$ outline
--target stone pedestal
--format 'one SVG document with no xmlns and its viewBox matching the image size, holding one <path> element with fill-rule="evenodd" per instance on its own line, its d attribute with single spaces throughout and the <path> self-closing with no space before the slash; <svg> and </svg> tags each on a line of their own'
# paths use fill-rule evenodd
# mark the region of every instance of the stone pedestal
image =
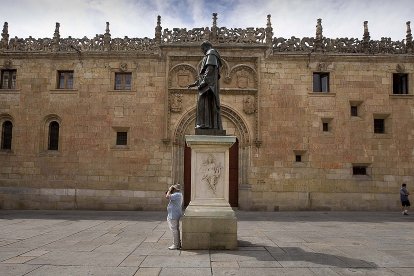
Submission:
<svg viewBox="0 0 414 276">
<path fill-rule="evenodd" d="M 236 140 L 236 137 L 232 136 L 187 135 L 186 138 L 186 143 L 192 150 L 191 163 L 191 201 L 184 214 L 182 221 L 182 249 L 235 249 L 237 246 L 237 219 L 233 210 L 229 204 L 229 149 Z"/>
</svg>

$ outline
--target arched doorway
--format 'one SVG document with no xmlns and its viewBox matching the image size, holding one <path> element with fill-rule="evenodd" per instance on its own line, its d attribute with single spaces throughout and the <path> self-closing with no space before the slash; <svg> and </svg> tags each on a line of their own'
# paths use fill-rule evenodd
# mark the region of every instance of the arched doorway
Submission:
<svg viewBox="0 0 414 276">
<path fill-rule="evenodd" d="M 222 105 L 222 112 L 223 128 L 226 129 L 227 135 L 237 136 L 236 142 L 230 149 L 230 160 L 231 179 L 229 179 L 232 188 L 229 192 L 231 206 L 240 206 L 239 197 L 241 187 L 245 187 L 248 182 L 247 178 L 248 174 L 248 166 L 250 158 L 251 136 L 243 117 L 230 107 Z M 194 135 L 195 107 L 182 116 L 175 127 L 173 143 L 173 160 L 172 171 L 173 183 L 180 183 L 184 185 L 184 200 L 186 207 L 191 199 L 191 148 L 186 146 L 185 135 Z"/>
<path fill-rule="evenodd" d="M 238 166 L 239 162 L 239 144 L 237 138 L 236 141 L 231 147 L 229 151 L 229 203 L 231 207 L 238 207 L 238 178 L 239 170 Z M 188 206 L 191 200 L 191 148 L 185 145 L 184 152 L 184 206 Z"/>
</svg>

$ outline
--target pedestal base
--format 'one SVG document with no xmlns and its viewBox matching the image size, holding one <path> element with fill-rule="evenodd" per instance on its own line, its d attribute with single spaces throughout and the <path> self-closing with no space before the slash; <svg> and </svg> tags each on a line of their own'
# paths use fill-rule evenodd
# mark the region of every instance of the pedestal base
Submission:
<svg viewBox="0 0 414 276">
<path fill-rule="evenodd" d="M 192 206 L 188 206 L 182 219 L 182 248 L 187 250 L 192 249 L 216 249 L 220 250 L 224 249 L 231 250 L 237 248 L 237 219 L 234 212 L 231 207 L 219 206 Z"/>
</svg>

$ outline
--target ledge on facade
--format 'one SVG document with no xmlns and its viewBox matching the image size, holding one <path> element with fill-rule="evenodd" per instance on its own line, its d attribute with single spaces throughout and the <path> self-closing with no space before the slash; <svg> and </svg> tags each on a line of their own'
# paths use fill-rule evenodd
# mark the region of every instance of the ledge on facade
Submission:
<svg viewBox="0 0 414 276">
<path fill-rule="evenodd" d="M 335 97 L 336 95 L 336 93 L 330 92 L 308 92 L 308 95 L 312 97 Z"/>
<path fill-rule="evenodd" d="M 56 150 L 46 150 L 39 153 L 40 158 L 41 157 L 60 157 L 62 155 L 60 151 Z"/>
<path fill-rule="evenodd" d="M 137 93 L 137 90 L 107 90 L 107 92 L 115 94 L 133 94 Z"/>
<path fill-rule="evenodd" d="M 77 94 L 73 92 L 78 92 L 78 89 L 50 89 L 49 92 L 50 90 L 52 94 Z"/>
<path fill-rule="evenodd" d="M 111 146 L 110 149 L 112 150 L 127 151 L 131 150 L 129 146 L 127 145 L 113 145 L 115 146 Z"/>
<path fill-rule="evenodd" d="M 164 138 L 160 140 L 166 145 L 169 145 L 171 143 L 171 139 L 169 138 Z"/>
<path fill-rule="evenodd" d="M 21 89 L 0 89 L 0 94 L 11 94 L 20 93 Z"/>
<path fill-rule="evenodd" d="M 391 94 L 389 95 L 391 99 L 410 99 L 414 98 L 414 94 Z"/>
</svg>

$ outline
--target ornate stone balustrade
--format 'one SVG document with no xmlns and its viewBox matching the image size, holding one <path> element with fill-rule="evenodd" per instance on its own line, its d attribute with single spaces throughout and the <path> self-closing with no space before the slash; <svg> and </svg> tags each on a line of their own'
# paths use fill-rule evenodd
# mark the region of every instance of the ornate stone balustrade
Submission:
<svg viewBox="0 0 414 276">
<path fill-rule="evenodd" d="M 205 40 L 210 40 L 213 44 L 226 45 L 262 45 L 272 50 L 274 54 L 281 53 L 303 53 L 318 52 L 356 54 L 413 54 L 412 36 L 409 22 L 407 22 L 407 38 L 400 41 L 393 41 L 389 38 L 384 37 L 379 40 L 371 40 L 368 31 L 368 22 L 364 21 L 364 31 L 362 39 L 354 38 L 327 38 L 323 36 L 321 19 L 317 20 L 315 37 L 297 38 L 293 37 L 287 39 L 280 37 L 273 37 L 273 29 L 268 14 L 266 28 L 235 28 L 217 27 L 217 14 L 213 13 L 213 27 L 187 29 L 185 28 L 161 29 L 161 16 L 158 16 L 155 31 L 155 38 L 112 38 L 109 29 L 109 23 L 107 22 L 105 33 L 90 39 L 86 37 L 80 39 L 71 37 L 65 38 L 60 38 L 59 30 L 60 24 L 57 22 L 53 38 L 41 38 L 37 39 L 30 37 L 25 39 L 16 37 L 9 39 L 8 28 L 8 22 L 4 24 L 0 46 L 0 52 L 102 52 L 106 51 L 119 52 L 137 52 L 153 54 L 159 53 L 159 46 L 176 44 L 183 45 L 199 44 Z"/>
</svg>

